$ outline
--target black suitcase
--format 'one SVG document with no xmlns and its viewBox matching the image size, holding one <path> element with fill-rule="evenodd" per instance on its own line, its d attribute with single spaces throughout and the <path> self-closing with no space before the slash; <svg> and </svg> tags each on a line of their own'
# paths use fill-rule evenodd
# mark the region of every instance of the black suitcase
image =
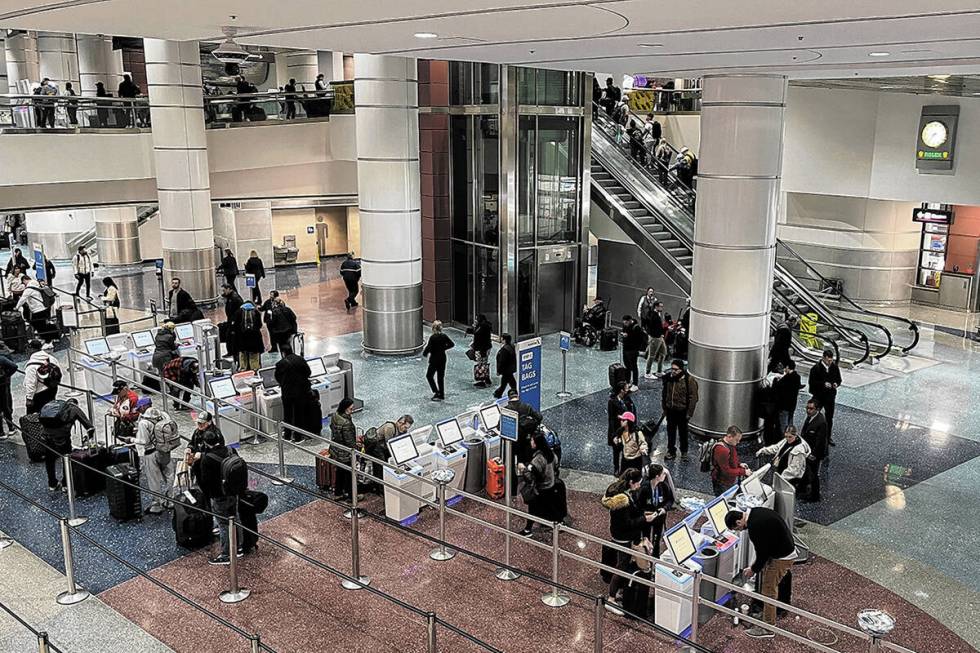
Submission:
<svg viewBox="0 0 980 653">
<path fill-rule="evenodd" d="M 132 466 L 135 470 L 138 477 L 141 470 L 140 465 L 140 458 L 137 453 L 134 445 L 115 445 L 108 448 L 108 465 L 117 465 L 126 463 Z"/>
<path fill-rule="evenodd" d="M 103 445 L 98 447 L 77 449 L 70 454 L 72 465 L 72 478 L 76 496 L 81 497 L 90 496 L 104 491 L 106 483 L 106 476 L 101 472 L 105 472 L 110 463 L 108 451 Z"/>
<path fill-rule="evenodd" d="M 247 112 L 248 120 L 251 121 L 263 121 L 267 120 L 267 115 L 265 111 L 261 106 L 253 105 L 248 108 Z"/>
<path fill-rule="evenodd" d="M 212 531 L 213 521 L 211 515 L 201 512 L 189 505 L 205 509 L 203 492 L 197 487 L 186 490 L 193 498 L 195 503 L 191 504 L 187 497 L 183 492 L 175 498 L 172 522 L 177 545 L 190 549 L 198 549 L 211 543 L 213 535 Z"/>
<path fill-rule="evenodd" d="M 567 489 L 565 483 L 560 479 L 556 479 L 554 486 L 554 511 L 552 517 L 554 522 L 564 522 L 568 515 L 567 498 Z"/>
<path fill-rule="evenodd" d="M 630 378 L 630 373 L 621 362 L 610 364 L 608 371 L 608 380 L 611 389 L 615 390 L 621 382 L 628 382 Z"/>
<path fill-rule="evenodd" d="M 111 516 L 118 521 L 123 522 L 133 520 L 142 521 L 142 513 L 141 493 L 139 487 L 139 474 L 135 467 L 127 462 L 109 466 L 106 471 L 109 476 L 105 490 Z"/>
<path fill-rule="evenodd" d="M 46 451 L 43 427 L 40 425 L 39 416 L 36 412 L 22 416 L 19 421 L 22 435 L 27 451 L 28 457 L 31 462 L 40 462 L 44 460 Z"/>
<path fill-rule="evenodd" d="M 607 327 L 600 332 L 599 341 L 599 347 L 601 351 L 612 351 L 618 349 L 618 345 L 620 330 L 613 327 Z"/>
<path fill-rule="evenodd" d="M 7 311 L 0 314 L 0 336 L 8 347 L 17 353 L 24 353 L 26 350 L 26 346 L 28 338 L 27 331 L 27 326 L 21 314 L 16 311 Z"/>
<path fill-rule="evenodd" d="M 637 570 L 632 573 L 633 578 L 629 582 L 623 592 L 622 599 L 622 606 L 628 617 L 634 617 L 643 619 L 647 619 L 649 615 L 649 596 L 650 586 L 633 579 L 639 578 L 650 580 L 651 576 L 650 572 L 645 572 Z"/>
</svg>

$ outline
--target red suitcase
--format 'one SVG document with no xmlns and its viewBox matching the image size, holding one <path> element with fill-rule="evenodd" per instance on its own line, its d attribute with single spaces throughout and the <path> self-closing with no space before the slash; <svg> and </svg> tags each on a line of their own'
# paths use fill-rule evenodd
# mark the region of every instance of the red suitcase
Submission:
<svg viewBox="0 0 980 653">
<path fill-rule="evenodd" d="M 315 464 L 316 474 L 316 483 L 319 488 L 324 491 L 333 489 L 336 483 L 336 467 L 322 458 L 318 457 Z M 329 449 L 325 449 L 319 452 L 320 456 L 325 458 L 329 458 Z"/>
</svg>

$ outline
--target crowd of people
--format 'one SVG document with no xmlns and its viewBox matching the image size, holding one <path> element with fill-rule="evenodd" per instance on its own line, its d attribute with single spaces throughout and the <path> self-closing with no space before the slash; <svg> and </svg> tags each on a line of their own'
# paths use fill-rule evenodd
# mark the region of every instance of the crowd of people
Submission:
<svg viewBox="0 0 980 653">
<path fill-rule="evenodd" d="M 50 79 L 45 77 L 33 88 L 31 102 L 36 127 L 43 129 L 54 129 L 57 125 L 58 109 L 63 109 L 64 127 L 79 127 L 79 110 L 87 105 L 80 104 L 79 95 L 72 82 L 65 82 L 64 89 L 60 90 Z M 97 103 L 94 113 L 83 127 L 106 128 L 110 127 L 123 128 L 133 127 L 148 128 L 150 124 L 150 112 L 145 103 L 138 104 L 135 102 Z M 125 74 L 117 89 L 117 97 L 132 100 L 145 97 L 141 88 L 134 82 L 129 74 Z M 113 97 L 112 93 L 107 91 L 102 81 L 96 83 L 95 94 L 97 98 Z"/>
</svg>

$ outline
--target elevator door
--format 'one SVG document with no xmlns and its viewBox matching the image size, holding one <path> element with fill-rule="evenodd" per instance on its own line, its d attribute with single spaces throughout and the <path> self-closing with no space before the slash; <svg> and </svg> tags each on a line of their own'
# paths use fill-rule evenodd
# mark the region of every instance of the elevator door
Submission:
<svg viewBox="0 0 980 653">
<path fill-rule="evenodd" d="M 316 225 L 316 231 L 318 252 L 318 256 L 320 259 L 329 255 L 328 248 L 328 237 L 329 239 L 328 225 L 323 222 L 318 222 Z"/>
<path fill-rule="evenodd" d="M 546 262 L 542 260 L 538 267 L 538 334 L 543 335 L 553 333 L 563 330 L 570 331 L 573 324 L 577 293 L 576 285 L 577 273 L 577 260 L 563 260 L 559 262 Z"/>
</svg>

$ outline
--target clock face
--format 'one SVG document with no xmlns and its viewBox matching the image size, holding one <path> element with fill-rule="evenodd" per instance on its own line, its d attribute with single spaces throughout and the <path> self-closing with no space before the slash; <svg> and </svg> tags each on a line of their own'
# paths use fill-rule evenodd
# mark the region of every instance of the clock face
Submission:
<svg viewBox="0 0 980 653">
<path fill-rule="evenodd" d="M 924 144 L 931 148 L 937 148 L 941 146 L 947 141 L 948 135 L 948 131 L 946 125 L 939 121 L 931 121 L 924 126 L 921 133 L 921 139 Z"/>
</svg>

